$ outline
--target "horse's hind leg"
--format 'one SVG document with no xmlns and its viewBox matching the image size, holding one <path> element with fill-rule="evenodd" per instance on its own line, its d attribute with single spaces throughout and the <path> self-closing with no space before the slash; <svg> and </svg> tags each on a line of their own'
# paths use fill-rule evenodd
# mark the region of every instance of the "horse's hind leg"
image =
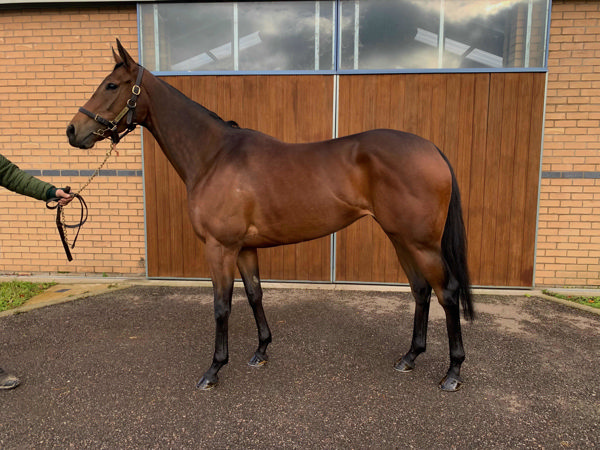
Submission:
<svg viewBox="0 0 600 450">
<path fill-rule="evenodd" d="M 461 332 L 460 319 L 458 284 L 452 275 L 446 269 L 440 250 L 434 247 L 422 246 L 410 249 L 401 247 L 398 241 L 392 240 L 395 246 L 400 260 L 411 281 L 411 286 L 416 302 L 413 337 L 412 345 L 408 352 L 395 366 L 398 371 L 410 371 L 414 366 L 415 357 L 425 350 L 427 326 L 429 307 L 429 298 L 432 286 L 446 315 L 446 325 L 449 342 L 450 366 L 446 375 L 440 382 L 440 389 L 447 391 L 456 391 L 463 385 L 460 376 L 460 368 L 465 358 Z"/>
<path fill-rule="evenodd" d="M 440 294 L 436 292 L 439 302 L 445 310 L 447 331 L 449 342 L 450 362 L 450 366 L 446 375 L 440 382 L 439 387 L 445 391 L 456 391 L 462 387 L 462 380 L 460 376 L 460 369 L 465 358 L 465 354 L 462 340 L 462 336 L 460 320 L 460 314 L 458 284 L 450 274 L 449 278 Z"/>
<path fill-rule="evenodd" d="M 462 341 L 460 321 L 460 312 L 458 284 L 452 274 L 447 270 L 440 250 L 428 249 L 422 249 L 415 253 L 415 259 L 423 274 L 435 291 L 438 301 L 444 309 L 446 318 L 446 325 L 449 343 L 450 366 L 446 375 L 440 382 L 439 387 L 446 391 L 455 391 L 461 388 L 460 368 L 465 358 L 465 354 Z"/>
<path fill-rule="evenodd" d="M 412 292 L 415 299 L 415 305 L 414 324 L 412 340 L 410 349 L 401 359 L 396 362 L 394 368 L 401 372 L 409 372 L 413 370 L 415 366 L 415 361 L 418 356 L 426 350 L 426 345 L 428 321 L 432 288 L 429 284 L 423 277 L 412 273 L 409 277 Z"/>
<path fill-rule="evenodd" d="M 259 275 L 257 249 L 249 248 L 241 251 L 238 257 L 237 265 L 242 278 L 249 303 L 253 311 L 258 331 L 259 345 L 254 355 L 248 364 L 255 367 L 264 365 L 268 360 L 266 352 L 268 344 L 272 341 L 271 334 L 263 308 L 262 301 L 263 295 Z"/>
</svg>

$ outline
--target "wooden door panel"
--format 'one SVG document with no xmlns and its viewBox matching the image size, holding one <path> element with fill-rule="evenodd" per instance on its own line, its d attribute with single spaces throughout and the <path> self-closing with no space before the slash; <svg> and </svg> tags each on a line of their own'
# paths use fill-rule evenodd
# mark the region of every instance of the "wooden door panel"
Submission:
<svg viewBox="0 0 600 450">
<path fill-rule="evenodd" d="M 498 286 L 532 286 L 535 228 L 545 73 L 497 73 L 493 74 L 418 74 L 396 75 L 352 75 L 339 77 L 339 136 L 377 128 L 392 128 L 414 133 L 432 140 L 446 155 L 452 163 L 460 187 L 468 239 L 468 256 L 473 283 L 477 285 Z M 358 221 L 336 235 L 336 281 L 406 282 L 388 239 L 371 218 Z"/>
<path fill-rule="evenodd" d="M 332 137 L 333 81 L 331 76 L 180 76 L 164 78 L 167 82 L 226 120 L 235 120 L 242 127 L 256 129 L 288 142 L 307 142 L 328 139 Z M 207 278 L 210 274 L 204 258 L 203 244 L 195 235 L 188 217 L 185 187 L 149 132 L 145 131 L 144 136 L 148 255 L 148 276 L 155 277 Z M 330 281 L 330 236 L 309 242 L 277 248 L 259 250 L 260 271 L 262 279 L 324 281 Z"/>
</svg>

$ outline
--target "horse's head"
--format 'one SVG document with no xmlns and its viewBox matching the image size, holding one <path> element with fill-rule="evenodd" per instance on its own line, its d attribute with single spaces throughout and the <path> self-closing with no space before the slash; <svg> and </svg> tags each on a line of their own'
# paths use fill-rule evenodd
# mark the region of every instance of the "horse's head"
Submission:
<svg viewBox="0 0 600 450">
<path fill-rule="evenodd" d="M 135 128 L 135 117 L 140 118 L 143 108 L 136 103 L 141 91 L 141 83 L 143 68 L 139 66 L 117 40 L 118 55 L 113 48 L 113 54 L 116 64 L 111 74 L 106 77 L 89 100 L 73 118 L 67 128 L 67 135 L 72 146 L 87 149 L 93 147 L 96 142 L 109 137 L 116 143 L 123 136 L 118 134 Z"/>
</svg>

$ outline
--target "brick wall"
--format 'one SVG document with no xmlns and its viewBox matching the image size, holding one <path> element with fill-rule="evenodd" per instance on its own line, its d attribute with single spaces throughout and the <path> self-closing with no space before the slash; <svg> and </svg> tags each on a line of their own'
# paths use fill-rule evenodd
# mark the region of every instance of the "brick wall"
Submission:
<svg viewBox="0 0 600 450">
<path fill-rule="evenodd" d="M 98 167 L 108 147 L 108 143 L 102 143 L 90 150 L 75 149 L 69 146 L 65 134 L 66 125 L 114 65 L 109 47 L 118 36 L 133 56 L 137 55 L 137 21 L 135 5 L 89 7 L 0 9 L 0 53 L 3 57 L 0 67 L 0 152 L 19 166 L 58 186 L 71 185 L 75 191 L 86 182 L 90 172 Z M 83 192 L 90 209 L 90 220 L 83 228 L 75 249 L 73 262 L 67 263 L 54 222 L 54 213 L 46 209 L 43 203 L 0 189 L 0 273 L 21 273 L 130 274 L 145 273 L 143 195 L 140 132 L 136 131 L 118 146 L 119 155 L 111 157 L 100 176 Z M 75 207 L 65 208 L 74 213 L 77 209 L 77 202 L 72 202 Z"/>
<path fill-rule="evenodd" d="M 0 53 L 4 56 L 0 69 L 0 152 L 23 168 L 58 186 L 71 185 L 76 191 L 100 163 L 109 145 L 104 143 L 89 151 L 70 148 L 64 134 L 65 126 L 111 68 L 110 44 L 118 36 L 133 55 L 137 55 L 137 23 L 135 6 L 113 6 L 67 8 L 15 9 L 0 10 Z M 539 286 L 600 286 L 600 143 L 600 0 L 588 1 L 553 1 L 544 148 L 543 153 L 535 284 Z M 67 263 L 54 226 L 54 215 L 39 202 L 0 189 L 0 273 L 8 273 L 141 274 L 145 269 L 141 143 L 139 131 L 127 137 L 118 147 L 119 155 L 110 159 L 104 171 L 84 193 L 90 207 L 90 220 L 83 229 L 72 263 Z"/>
<path fill-rule="evenodd" d="M 595 287 L 600 286 L 600 106 L 600 1 L 568 1 L 553 1 L 549 54 L 549 65 L 544 147 L 543 152 L 536 268 L 536 285 L 541 286 L 578 286 Z"/>
</svg>

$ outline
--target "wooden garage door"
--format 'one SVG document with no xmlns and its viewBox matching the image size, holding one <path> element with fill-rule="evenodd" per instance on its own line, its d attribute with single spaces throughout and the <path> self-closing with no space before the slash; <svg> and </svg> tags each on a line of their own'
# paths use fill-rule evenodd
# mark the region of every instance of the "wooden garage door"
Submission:
<svg viewBox="0 0 600 450">
<path fill-rule="evenodd" d="M 448 157 L 455 170 L 461 191 L 469 244 L 469 260 L 473 284 L 488 286 L 532 286 L 535 237 L 545 78 L 545 73 L 500 73 L 490 74 L 348 75 L 339 78 L 339 136 L 382 127 L 399 129 L 417 134 L 432 140 Z M 407 282 L 397 262 L 393 248 L 376 223 L 366 217 L 336 235 L 336 281 Z"/>
<path fill-rule="evenodd" d="M 235 120 L 242 127 L 256 129 L 288 142 L 307 142 L 331 138 L 333 127 L 333 78 L 329 76 L 199 76 L 193 77 L 165 77 L 166 81 L 190 97 L 226 120 Z M 148 277 L 172 277 L 201 278 L 210 276 L 205 261 L 202 242 L 195 237 L 188 217 L 185 187 L 149 132 L 144 131 L 144 165 L 145 171 L 148 272 Z M 330 281 L 330 236 L 302 244 L 259 250 L 261 277 L 265 279 L 292 280 Z"/>
<path fill-rule="evenodd" d="M 339 77 L 338 132 L 340 136 L 380 127 L 395 128 L 415 133 L 430 139 L 443 150 L 453 164 L 461 190 L 469 243 L 469 260 L 473 284 L 485 286 L 531 286 L 533 282 L 534 249 L 545 78 L 545 73 L 500 73 L 496 74 L 441 74 L 349 75 Z M 289 142 L 306 142 L 330 138 L 333 118 L 333 76 L 203 76 L 199 77 L 170 77 L 166 80 L 224 118 L 238 121 L 242 127 L 254 128 Z M 185 188 L 150 135 L 144 132 L 148 255 L 148 273 L 150 277 L 208 277 L 201 243 L 194 235 L 187 216 Z M 335 258 L 335 280 L 341 282 L 406 282 L 390 243 L 372 219 L 362 219 L 336 235 Z M 259 251 L 262 279 L 330 281 L 330 237 L 311 242 Z"/>
</svg>

